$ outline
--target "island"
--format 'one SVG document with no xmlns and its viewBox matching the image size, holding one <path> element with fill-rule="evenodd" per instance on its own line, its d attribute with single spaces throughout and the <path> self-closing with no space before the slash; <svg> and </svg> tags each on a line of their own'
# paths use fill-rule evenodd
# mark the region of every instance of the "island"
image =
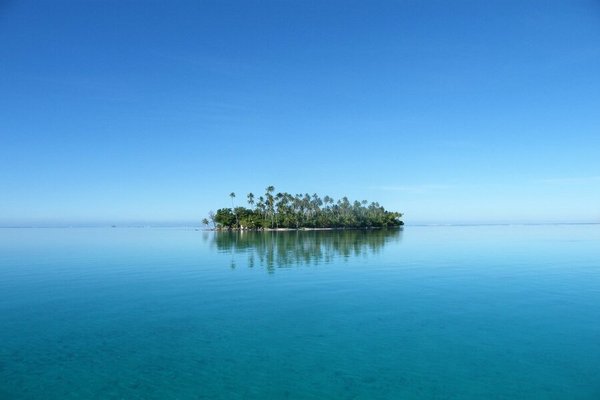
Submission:
<svg viewBox="0 0 600 400">
<path fill-rule="evenodd" d="M 208 228 L 212 226 L 212 230 L 268 230 L 335 229 L 373 229 L 399 227 L 403 225 L 402 217 L 403 213 L 388 211 L 377 202 L 359 201 L 350 201 L 346 196 L 336 201 L 331 196 L 324 196 L 304 194 L 275 193 L 275 186 L 268 186 L 263 194 L 257 198 L 253 193 L 248 193 L 247 198 L 248 207 L 236 206 L 235 202 L 236 196 L 235 191 L 229 194 L 231 201 L 231 208 L 220 208 L 216 212 L 210 211 L 208 218 L 202 219 L 202 224 Z"/>
</svg>

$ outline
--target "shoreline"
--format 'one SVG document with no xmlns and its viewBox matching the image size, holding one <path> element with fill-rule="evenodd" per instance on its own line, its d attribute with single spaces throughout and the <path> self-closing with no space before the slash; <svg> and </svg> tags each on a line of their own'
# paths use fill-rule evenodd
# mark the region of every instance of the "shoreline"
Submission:
<svg viewBox="0 0 600 400">
<path fill-rule="evenodd" d="M 342 227 L 320 228 L 305 227 L 303 228 L 271 228 L 249 229 L 232 228 L 230 229 L 220 229 L 216 228 L 202 229 L 203 231 L 226 232 L 276 232 L 299 231 L 332 231 L 355 230 L 362 230 L 367 231 L 371 230 L 394 229 L 401 228 L 405 225 L 397 225 L 399 226 L 381 227 Z"/>
</svg>

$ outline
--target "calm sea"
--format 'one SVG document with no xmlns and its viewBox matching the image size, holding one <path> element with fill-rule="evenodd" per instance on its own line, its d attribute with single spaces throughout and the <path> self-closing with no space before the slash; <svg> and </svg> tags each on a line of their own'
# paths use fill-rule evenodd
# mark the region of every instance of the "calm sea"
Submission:
<svg viewBox="0 0 600 400">
<path fill-rule="evenodd" d="M 363 232 L 212 233 L 186 229 L 146 228 L 0 229 L 0 399 L 378 399 L 600 399 L 600 225 L 561 225 L 557 226 L 501 226 L 407 227 L 402 230 Z"/>
</svg>

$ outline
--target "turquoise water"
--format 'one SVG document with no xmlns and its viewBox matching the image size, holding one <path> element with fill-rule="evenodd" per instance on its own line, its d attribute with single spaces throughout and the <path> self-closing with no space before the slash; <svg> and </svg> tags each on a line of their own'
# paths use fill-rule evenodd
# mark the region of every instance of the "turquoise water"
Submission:
<svg viewBox="0 0 600 400">
<path fill-rule="evenodd" d="M 403 231 L 359 232 L 301 232 L 222 234 L 184 229 L 122 228 L 108 229 L 0 229 L 0 399 L 600 399 L 600 225 L 555 226 L 406 227 Z"/>
</svg>

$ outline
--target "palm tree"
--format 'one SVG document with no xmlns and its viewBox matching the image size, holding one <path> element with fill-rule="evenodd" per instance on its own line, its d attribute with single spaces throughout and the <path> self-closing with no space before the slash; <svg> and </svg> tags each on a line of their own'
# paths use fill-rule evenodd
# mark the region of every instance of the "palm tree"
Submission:
<svg viewBox="0 0 600 400">
<path fill-rule="evenodd" d="M 234 199 L 236 196 L 234 192 L 231 192 L 229 195 L 231 199 L 232 203 L 232 210 L 236 218 L 236 223 L 238 227 L 239 225 L 239 221 L 237 213 L 235 210 L 234 203 Z"/>
<path fill-rule="evenodd" d="M 275 219 L 277 228 L 279 228 L 279 223 L 281 215 L 283 214 L 282 210 L 282 205 L 283 205 L 282 201 L 284 197 L 283 193 L 280 192 L 276 194 L 275 199 L 277 199 L 277 202 L 275 203 L 276 209 L 276 213 L 277 217 Z"/>
<path fill-rule="evenodd" d="M 267 199 L 267 204 L 269 209 L 269 213 L 271 217 L 271 228 L 273 228 L 274 222 L 274 198 L 272 194 L 275 190 L 274 186 L 267 186 L 265 195 Z"/>
<path fill-rule="evenodd" d="M 248 204 L 252 207 L 254 204 L 255 203 L 254 198 L 255 197 L 253 193 L 249 193 L 247 196 L 248 202 Z"/>
<path fill-rule="evenodd" d="M 263 196 L 259 196 L 258 202 L 257 204 L 257 208 L 260 212 L 264 223 L 265 217 L 265 207 L 264 198 Z"/>
<path fill-rule="evenodd" d="M 207 227 L 209 224 L 209 220 L 207 218 L 203 218 L 201 222 L 203 226 Z"/>
</svg>

